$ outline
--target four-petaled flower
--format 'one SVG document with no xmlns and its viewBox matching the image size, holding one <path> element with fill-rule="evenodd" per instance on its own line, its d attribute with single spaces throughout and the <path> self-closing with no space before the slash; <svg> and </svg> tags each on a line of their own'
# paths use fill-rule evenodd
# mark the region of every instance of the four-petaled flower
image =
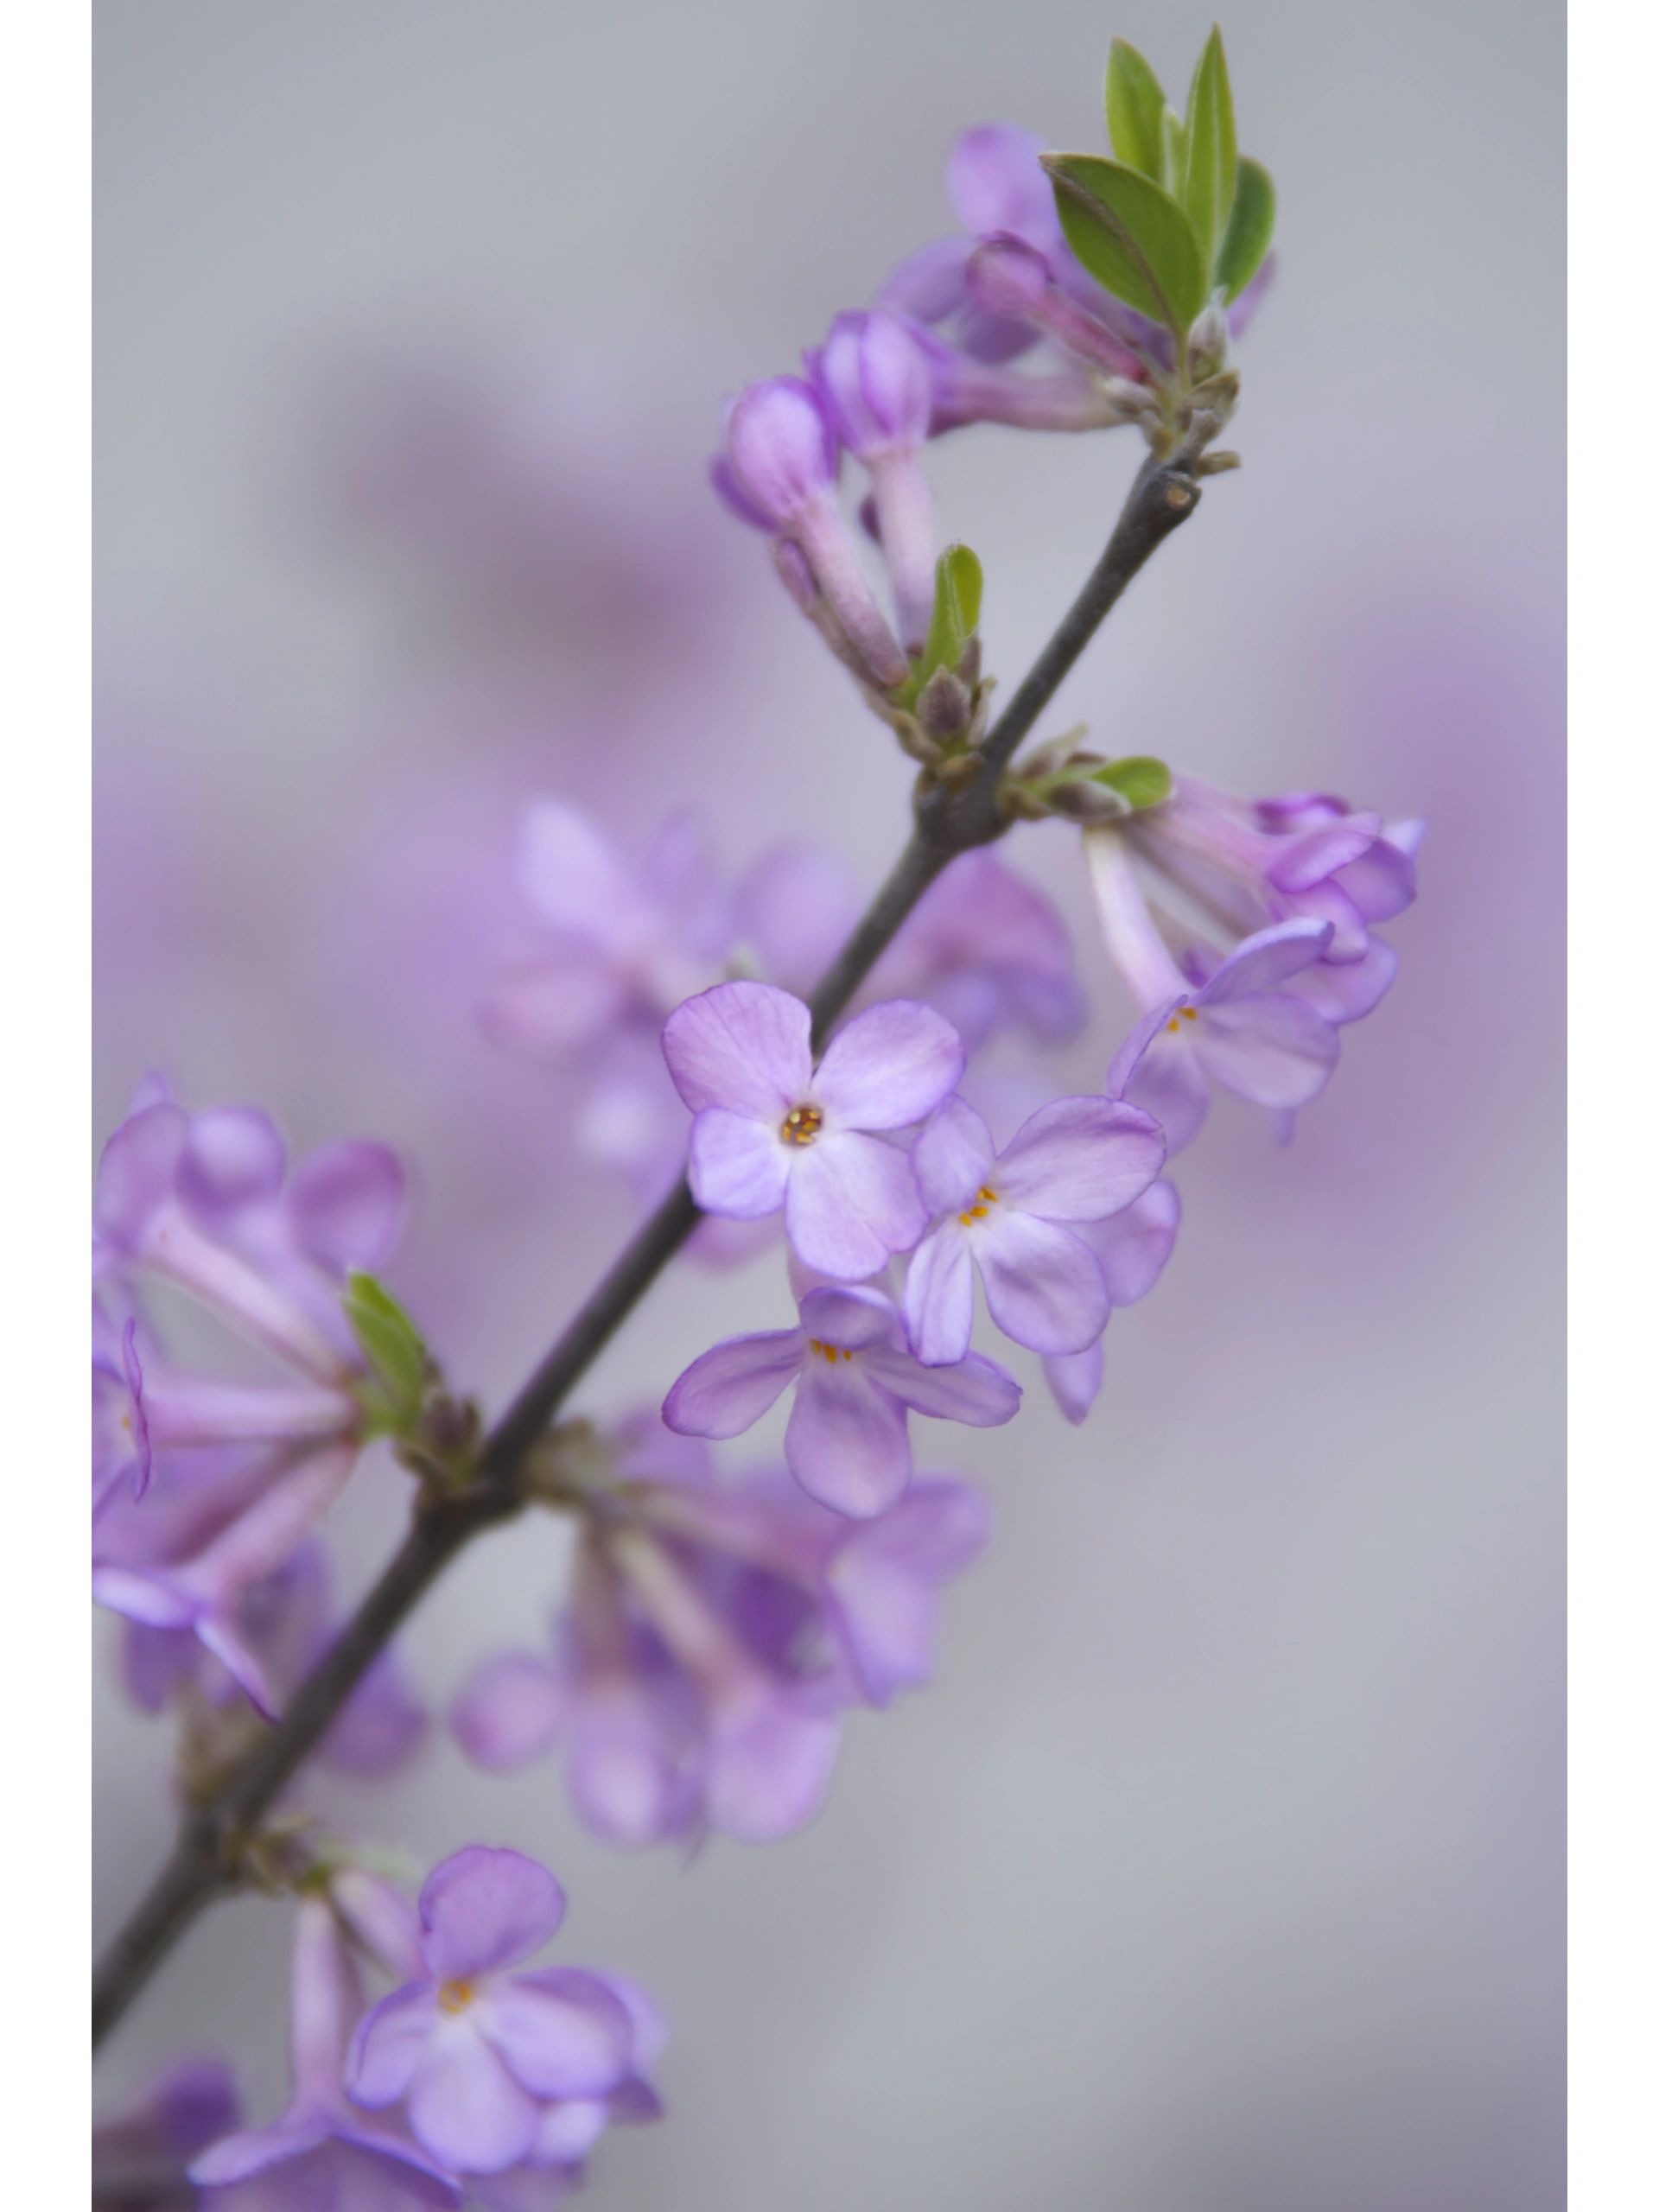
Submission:
<svg viewBox="0 0 1659 2212">
<path fill-rule="evenodd" d="M 839 1032 L 814 1065 L 810 1010 L 801 1000 L 771 985 L 736 981 L 715 986 L 680 1005 L 664 1025 L 663 1048 L 674 1083 L 693 1114 L 689 1172 L 694 1195 L 706 1211 L 753 1220 L 783 1209 L 789 1240 L 805 1265 L 842 1281 L 867 1279 L 920 1236 L 927 1218 L 908 1157 L 884 1135 L 923 1121 L 956 1086 L 964 1058 L 957 1034 L 944 1018 L 921 1003 L 894 1000 L 869 1008 Z"/>
<path fill-rule="evenodd" d="M 904 1306 L 915 1355 L 930 1367 L 956 1363 L 967 1353 L 971 1333 L 976 1268 L 994 1322 L 1011 1339 L 1044 1355 L 1078 1352 L 1098 1338 L 1110 1312 L 1110 1296 L 1096 1253 L 1065 1224 L 1099 1221 L 1132 1204 L 1154 1180 L 1166 1153 L 1162 1132 L 1149 1115 L 1113 1098 L 1075 1097 L 1057 1100 L 1028 1118 L 1000 1155 L 982 1118 L 958 1097 L 943 1106 L 920 1134 L 912 1154 L 924 1196 L 939 1217 L 909 1262 Z"/>
<path fill-rule="evenodd" d="M 912 1412 L 982 1427 L 999 1426 L 1014 1417 L 1022 1395 L 1015 1381 L 994 1362 L 971 1352 L 952 1366 L 925 1367 L 909 1349 L 899 1314 L 891 1300 L 875 1289 L 823 1287 L 809 1291 L 799 1303 L 799 1326 L 728 1338 L 698 1357 L 675 1382 L 664 1405 L 663 1417 L 669 1428 L 685 1434 L 725 1439 L 744 1433 L 792 1383 L 796 1394 L 785 1432 L 785 1452 L 791 1471 L 807 1493 L 837 1512 L 864 1518 L 889 1510 L 905 1493 L 912 1468 L 907 1417 Z"/>
<path fill-rule="evenodd" d="M 549 2100 L 600 2098 L 620 2086 L 632 2069 L 633 2029 L 627 2007 L 600 1976 L 575 1969 L 510 1972 L 550 1940 L 564 1915 L 564 1893 L 550 1872 L 517 1852 L 472 1845 L 442 1863 L 428 1878 L 419 1899 L 423 1975 L 381 2000 L 359 2025 L 347 2062 L 347 2088 L 357 2104 L 378 2110 L 404 2101 L 416 2140 L 441 2164 L 456 2172 L 497 2172 L 525 2160 L 535 2146 Z"/>
</svg>

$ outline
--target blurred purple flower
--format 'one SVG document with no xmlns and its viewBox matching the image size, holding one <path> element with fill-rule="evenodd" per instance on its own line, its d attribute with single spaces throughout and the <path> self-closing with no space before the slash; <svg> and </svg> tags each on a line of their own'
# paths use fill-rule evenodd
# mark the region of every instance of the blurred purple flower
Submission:
<svg viewBox="0 0 1659 2212">
<path fill-rule="evenodd" d="M 924 1366 L 910 1350 L 897 1307 L 877 1289 L 823 1287 L 808 1291 L 800 1301 L 798 1327 L 728 1338 L 693 1362 L 671 1389 L 662 1411 L 666 1426 L 682 1434 L 727 1439 L 747 1431 L 789 1387 L 795 1392 L 784 1444 L 790 1471 L 807 1494 L 837 1513 L 867 1519 L 890 1510 L 907 1490 L 912 1463 L 907 1421 L 911 1412 L 980 1427 L 1002 1426 L 1018 1411 L 1021 1392 L 1011 1376 L 994 1363 L 973 1352 L 950 1366 Z"/>
<path fill-rule="evenodd" d="M 858 1015 L 836 1033 L 814 1065 L 810 1010 L 801 1000 L 771 985 L 738 981 L 716 986 L 677 1007 L 663 1028 L 663 1051 L 676 1086 L 693 1114 L 689 1171 L 694 1196 L 706 1211 L 747 1221 L 783 1211 L 791 1243 L 806 1265 L 842 1280 L 866 1278 L 918 1237 L 926 1223 L 910 1162 L 885 1136 L 923 1120 L 960 1079 L 963 1053 L 955 1032 L 941 1016 L 915 1001 L 890 1001 Z"/>
<path fill-rule="evenodd" d="M 597 2098 L 620 2088 L 634 2069 L 634 2023 L 626 2005 L 601 1976 L 570 1968 L 512 1972 L 552 1938 L 564 1916 L 564 1892 L 546 1869 L 516 1852 L 472 1845 L 443 1861 L 429 1877 L 420 1897 L 422 1975 L 385 1999 L 358 2024 L 346 2069 L 353 2100 L 374 2110 L 405 2102 L 414 2134 L 431 2156 L 457 2172 L 493 2173 L 518 2164 L 532 2153 L 549 2101 Z"/>
<path fill-rule="evenodd" d="M 948 1477 L 921 1478 L 888 1515 L 854 1523 L 814 1503 L 784 1474 L 761 1476 L 732 1491 L 714 1486 L 704 1451 L 664 1430 L 654 1420 L 627 1433 L 613 1491 L 583 1534 L 570 1598 L 556 1624 L 553 1657 L 514 1652 L 485 1662 L 461 1693 L 453 1722 L 467 1755 L 491 1770 L 512 1769 L 560 1745 L 573 1803 L 585 1825 L 607 1841 L 631 1847 L 672 1839 L 693 1845 L 708 1831 L 760 1842 L 794 1832 L 819 1809 L 840 1737 L 839 1714 L 849 1703 L 880 1705 L 931 1678 L 941 1586 L 969 1565 L 985 1539 L 986 1509 L 976 1492 Z"/>
<path fill-rule="evenodd" d="M 1103 1219 L 1139 1199 L 1157 1175 L 1166 1154 L 1163 1133 L 1149 1116 L 1114 1098 L 1077 1097 L 1056 1100 L 1029 1118 L 999 1154 L 983 1119 L 958 1097 L 945 1102 L 919 1134 L 911 1156 L 924 1197 L 938 1219 L 909 1262 L 905 1293 L 906 1319 L 917 1357 L 929 1366 L 953 1365 L 966 1355 L 971 1338 L 976 1270 L 994 1322 L 1011 1339 L 1044 1355 L 1081 1352 L 1098 1339 L 1111 1311 L 1109 1294 L 1099 1259 L 1070 1224 Z"/>
<path fill-rule="evenodd" d="M 186 2171 L 191 2160 L 211 2142 L 237 2124 L 241 2104 L 232 2070 L 215 2061 L 182 2061 L 167 2070 L 140 2103 L 118 2118 L 97 2124 L 92 2130 L 91 2159 L 92 2212 L 192 2212 L 199 2199 Z"/>
<path fill-rule="evenodd" d="M 190 2175 L 204 2192 L 205 2212 L 299 2212 L 306 2207 L 385 2212 L 461 2203 L 459 2183 L 417 2145 L 391 2127 L 365 2121 L 345 2100 L 340 2076 L 353 2030 L 364 2012 L 365 1993 L 335 1913 L 326 1897 L 303 1897 L 296 1906 L 290 2019 L 291 2101 L 280 2119 L 264 2128 L 226 2136 L 194 2160 Z"/>
</svg>

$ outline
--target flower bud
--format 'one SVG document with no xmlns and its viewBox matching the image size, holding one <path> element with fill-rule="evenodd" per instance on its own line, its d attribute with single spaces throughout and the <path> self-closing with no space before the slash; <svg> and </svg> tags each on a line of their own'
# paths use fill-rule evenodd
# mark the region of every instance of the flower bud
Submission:
<svg viewBox="0 0 1659 2212">
<path fill-rule="evenodd" d="M 835 440 L 817 397 L 804 380 L 779 376 L 747 386 L 731 405 L 727 422 L 727 480 L 742 513 L 757 518 L 772 530 L 785 531 L 833 486 L 836 473 Z"/>
<path fill-rule="evenodd" d="M 850 451 L 863 460 L 897 446 L 919 447 L 928 435 L 933 403 L 928 359 L 901 319 L 880 307 L 867 313 L 845 313 L 836 319 L 823 345 L 807 362 L 816 390 L 834 430 Z"/>
</svg>

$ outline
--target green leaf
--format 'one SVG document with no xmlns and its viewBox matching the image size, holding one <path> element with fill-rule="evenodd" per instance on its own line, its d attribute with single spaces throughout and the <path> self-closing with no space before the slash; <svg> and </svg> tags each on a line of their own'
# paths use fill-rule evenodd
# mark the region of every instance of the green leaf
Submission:
<svg viewBox="0 0 1659 2212">
<path fill-rule="evenodd" d="M 1105 111 L 1111 144 L 1118 160 L 1159 181 L 1162 181 L 1162 118 L 1166 99 L 1154 73 L 1140 52 L 1122 38 L 1113 38 L 1105 84 Z"/>
<path fill-rule="evenodd" d="M 1270 175 L 1260 163 L 1245 156 L 1238 162 L 1236 188 L 1231 214 L 1217 262 L 1216 280 L 1229 304 L 1238 296 L 1260 267 L 1271 242 L 1275 215 L 1275 192 Z"/>
<path fill-rule="evenodd" d="M 949 545 L 938 558 L 936 570 L 936 594 L 932 615 L 918 672 L 922 683 L 940 666 L 955 670 L 968 640 L 978 627 L 982 594 L 982 569 L 976 555 L 964 543 Z"/>
<path fill-rule="evenodd" d="M 1160 130 L 1162 153 L 1160 181 L 1169 188 L 1177 188 L 1185 167 L 1185 130 L 1181 119 L 1173 107 L 1166 105 L 1162 115 Z"/>
<path fill-rule="evenodd" d="M 1173 198 L 1139 171 L 1097 156 L 1063 154 L 1042 157 L 1054 188 L 1058 212 L 1066 238 L 1089 272 L 1118 299 L 1174 330 L 1184 333 L 1202 308 L 1207 293 L 1207 270 L 1191 219 Z"/>
<path fill-rule="evenodd" d="M 408 1313 L 373 1276 L 354 1269 L 349 1274 L 341 1308 L 375 1380 L 385 1395 L 386 1417 L 394 1429 L 408 1427 L 419 1414 L 424 1393 L 427 1370 L 427 1348 Z"/>
<path fill-rule="evenodd" d="M 1164 761 L 1150 756 L 1130 756 L 1109 762 L 1095 772 L 1090 780 L 1116 790 L 1136 811 L 1158 804 L 1168 797 L 1172 787 L 1171 772 Z"/>
<path fill-rule="evenodd" d="M 1192 79 L 1186 111 L 1185 158 L 1177 193 L 1198 231 L 1206 279 L 1214 262 L 1217 248 L 1224 235 L 1234 200 L 1237 167 L 1237 153 L 1232 97 L 1219 27 L 1212 29 Z"/>
</svg>

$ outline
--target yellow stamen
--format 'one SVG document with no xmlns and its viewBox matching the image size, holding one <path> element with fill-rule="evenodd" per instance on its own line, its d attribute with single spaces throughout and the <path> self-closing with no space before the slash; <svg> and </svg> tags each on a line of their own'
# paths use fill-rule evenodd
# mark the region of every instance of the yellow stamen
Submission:
<svg viewBox="0 0 1659 2212">
<path fill-rule="evenodd" d="M 440 1986 L 437 2000 L 440 2008 L 446 2015 L 457 2015 L 466 2011 L 474 2001 L 475 1992 L 473 1981 L 465 1979 L 446 1980 Z"/>
<path fill-rule="evenodd" d="M 819 1109 L 810 1105 L 798 1105 L 790 1109 L 780 1126 L 779 1134 L 783 1141 L 792 1146 L 804 1147 L 812 1142 L 823 1127 L 823 1116 Z"/>
</svg>

